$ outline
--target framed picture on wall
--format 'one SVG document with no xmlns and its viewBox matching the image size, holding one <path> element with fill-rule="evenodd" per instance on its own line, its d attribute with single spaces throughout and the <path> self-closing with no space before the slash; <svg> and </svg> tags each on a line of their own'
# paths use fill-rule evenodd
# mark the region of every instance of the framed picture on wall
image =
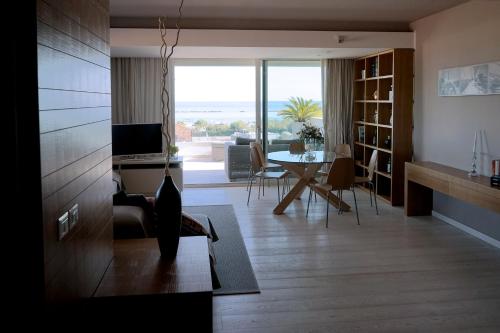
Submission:
<svg viewBox="0 0 500 333">
<path fill-rule="evenodd" d="M 438 77 L 438 96 L 456 96 L 479 95 L 500 94 L 500 61 L 498 62 L 494 62 L 439 70 Z"/>
</svg>

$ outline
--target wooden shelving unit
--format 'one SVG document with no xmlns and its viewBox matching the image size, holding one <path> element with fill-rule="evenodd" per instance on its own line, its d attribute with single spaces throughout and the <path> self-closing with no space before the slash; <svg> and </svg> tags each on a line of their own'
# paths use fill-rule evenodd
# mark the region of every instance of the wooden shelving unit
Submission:
<svg viewBox="0 0 500 333">
<path fill-rule="evenodd" d="M 367 168 L 373 149 L 378 151 L 377 169 L 374 176 L 377 190 L 377 195 L 393 205 L 404 205 L 404 163 L 411 160 L 412 152 L 412 120 L 413 98 L 413 80 L 414 76 L 413 65 L 414 49 L 394 49 L 360 58 L 355 60 L 354 101 L 353 127 L 354 143 L 354 155 L 357 176 L 367 176 Z M 360 136 L 360 128 L 364 129 L 364 136 Z M 390 144 L 386 145 L 386 139 L 390 136 Z"/>
</svg>

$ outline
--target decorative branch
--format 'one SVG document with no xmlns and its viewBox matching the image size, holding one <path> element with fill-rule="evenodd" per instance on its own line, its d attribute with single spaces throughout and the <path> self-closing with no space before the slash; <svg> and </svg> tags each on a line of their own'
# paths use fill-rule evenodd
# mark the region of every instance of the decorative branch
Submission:
<svg viewBox="0 0 500 333">
<path fill-rule="evenodd" d="M 184 0 L 181 0 L 178 10 L 178 15 L 175 26 L 177 27 L 175 43 L 171 47 L 169 53 L 168 51 L 166 17 L 158 17 L 159 30 L 162 44 L 161 43 L 160 53 L 162 74 L 161 83 L 161 104 L 162 126 L 162 134 L 166 142 L 166 156 L 165 175 L 170 176 L 169 168 L 170 156 L 169 149 L 172 140 L 170 132 L 170 116 L 171 112 L 170 107 L 170 94 L 167 87 L 169 68 L 169 61 L 173 53 L 175 48 L 178 44 L 180 31 L 180 21 L 182 18 L 182 11 Z"/>
</svg>

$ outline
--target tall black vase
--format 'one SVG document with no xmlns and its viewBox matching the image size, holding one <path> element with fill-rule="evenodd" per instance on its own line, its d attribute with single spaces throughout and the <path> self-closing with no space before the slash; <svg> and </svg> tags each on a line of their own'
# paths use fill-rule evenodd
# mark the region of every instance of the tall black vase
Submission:
<svg viewBox="0 0 500 333">
<path fill-rule="evenodd" d="M 161 184 L 156 193 L 155 207 L 155 211 L 157 219 L 157 236 L 161 257 L 165 259 L 172 259 L 176 257 L 180 235 L 182 214 L 181 194 L 173 181 L 171 176 L 165 176 Z"/>
</svg>

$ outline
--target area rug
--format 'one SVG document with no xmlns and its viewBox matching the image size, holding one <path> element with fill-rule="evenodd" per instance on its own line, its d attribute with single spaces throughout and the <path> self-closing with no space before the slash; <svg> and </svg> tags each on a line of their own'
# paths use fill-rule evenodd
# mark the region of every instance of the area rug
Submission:
<svg viewBox="0 0 500 333">
<path fill-rule="evenodd" d="M 208 216 L 219 238 L 217 242 L 213 243 L 216 260 L 215 270 L 222 287 L 213 291 L 214 296 L 223 295 L 254 293 L 259 293 L 260 291 L 240 230 L 238 222 L 232 205 L 212 205 L 210 206 L 184 206 L 183 209 L 189 213 L 194 214 L 204 214 Z"/>
</svg>

